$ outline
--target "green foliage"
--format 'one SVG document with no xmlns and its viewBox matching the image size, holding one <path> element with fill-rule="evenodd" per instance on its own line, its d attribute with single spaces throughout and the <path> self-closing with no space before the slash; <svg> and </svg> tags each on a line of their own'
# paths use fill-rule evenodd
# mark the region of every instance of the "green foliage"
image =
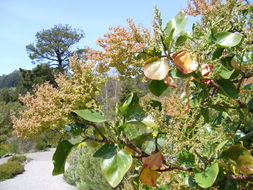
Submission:
<svg viewBox="0 0 253 190">
<path fill-rule="evenodd" d="M 18 112 L 22 110 L 23 108 L 23 106 L 18 102 L 11 102 L 5 103 L 7 102 L 0 101 L 0 143 L 3 142 L 5 142 L 8 138 L 12 136 L 12 130 L 13 132 L 11 117 L 13 115 L 18 115 Z"/>
<path fill-rule="evenodd" d="M 154 95 L 159 96 L 169 87 L 162 81 L 158 80 L 152 80 L 149 85 L 149 86 L 150 93 L 151 91 Z"/>
<path fill-rule="evenodd" d="M 122 114 L 126 114 L 125 113 L 127 109 L 131 103 L 134 95 L 132 92 L 128 97 L 127 96 L 122 106 L 119 108 Z"/>
<path fill-rule="evenodd" d="M 220 87 L 223 92 L 228 96 L 234 99 L 238 98 L 238 92 L 235 85 L 229 80 L 224 79 L 223 79 L 216 80 L 217 83 Z"/>
<path fill-rule="evenodd" d="M 4 181 L 5 180 L 13 177 L 24 172 L 24 166 L 18 161 L 8 161 L 8 162 L 1 165 L 0 166 L 0 181 Z"/>
<path fill-rule="evenodd" d="M 228 32 L 218 32 L 220 33 L 213 34 L 214 42 L 218 45 L 225 48 L 233 47 L 237 45 L 241 42 L 242 38 L 243 37 L 239 34 Z"/>
<path fill-rule="evenodd" d="M 195 158 L 194 154 L 191 153 L 186 151 L 181 151 L 178 155 L 178 161 L 180 164 L 186 168 L 190 168 L 194 167 L 195 162 Z"/>
<path fill-rule="evenodd" d="M 101 110 L 91 109 L 87 109 L 85 110 L 76 110 L 72 112 L 76 113 L 79 116 L 85 120 L 92 122 L 98 122 L 96 123 L 105 122 L 106 120 L 103 113 L 104 112 L 99 111 Z"/>
<path fill-rule="evenodd" d="M 64 173 L 65 167 L 65 163 L 70 152 L 73 147 L 73 146 L 69 141 L 65 140 L 64 140 L 59 143 L 55 152 L 53 156 L 53 160 L 54 166 L 53 175 L 58 175 L 62 173 Z"/>
<path fill-rule="evenodd" d="M 208 188 L 212 186 L 214 183 L 217 177 L 219 172 L 219 168 L 218 163 L 215 163 L 213 164 L 209 167 L 205 169 L 202 173 L 196 173 L 194 179 L 195 177 L 196 182 L 202 187 L 204 188 Z"/>
<path fill-rule="evenodd" d="M 67 69 L 68 65 L 68 58 L 71 56 L 72 52 L 70 51 L 70 47 L 80 41 L 84 36 L 83 32 L 81 30 L 77 29 L 73 29 L 71 26 L 67 25 L 55 25 L 53 28 L 41 31 L 36 34 L 36 39 L 35 44 L 30 44 L 26 46 L 26 49 L 28 53 L 30 58 L 35 62 L 33 63 L 41 63 L 50 64 L 51 66 L 55 66 L 61 70 Z"/>
<path fill-rule="evenodd" d="M 20 149 L 19 146 L 19 142 L 16 140 L 12 140 L 14 141 L 9 142 L 9 144 L 10 150 L 9 148 L 10 153 L 18 153 Z"/>
<path fill-rule="evenodd" d="M 35 149 L 41 151 L 41 150 L 45 150 L 47 147 L 48 145 L 44 140 L 40 140 L 36 142 Z"/>
<path fill-rule="evenodd" d="M 1 75 L 0 78 L 0 89 L 3 88 L 9 88 L 16 87 L 18 84 L 21 78 L 21 75 L 19 71 L 16 70 L 11 73 L 7 75 Z"/>
<path fill-rule="evenodd" d="M 172 40 L 173 39 L 177 36 L 177 35 L 181 33 L 186 25 L 188 18 L 185 13 L 181 12 L 177 14 L 172 20 L 167 23 L 165 28 L 164 31 L 167 35 L 168 37 L 173 30 Z"/>
<path fill-rule="evenodd" d="M 16 161 L 22 163 L 26 161 L 27 159 L 28 158 L 24 155 L 15 155 L 8 159 L 8 162 L 11 162 Z"/>
<path fill-rule="evenodd" d="M 122 180 L 124 176 L 131 166 L 133 161 L 132 157 L 128 152 L 123 149 L 121 149 L 121 150 L 115 153 L 116 152 L 109 152 L 106 153 L 106 157 L 104 156 L 101 162 L 101 168 L 102 172 L 110 185 L 113 187 L 116 187 Z"/>
<path fill-rule="evenodd" d="M 78 146 L 78 147 L 74 149 L 70 156 L 69 163 L 70 164 L 68 168 L 64 174 L 65 180 L 69 183 L 75 185 L 81 190 L 88 190 L 101 189 L 110 190 L 112 189 L 108 183 L 106 181 L 101 172 L 100 166 L 98 163 L 100 162 L 100 158 L 96 158 L 91 155 L 93 155 L 95 150 L 91 148 L 84 146 Z"/>
<path fill-rule="evenodd" d="M 10 148 L 9 144 L 3 143 L 1 143 L 0 146 L 0 157 L 6 154 L 6 153 L 10 152 Z"/>
<path fill-rule="evenodd" d="M 16 89 L 10 88 L 2 88 L 4 89 L 0 89 L 0 100 L 1 102 L 5 102 L 6 104 L 10 102 L 13 102 L 18 101 L 18 95 L 16 91 Z"/>
<path fill-rule="evenodd" d="M 51 68 L 47 65 L 40 64 L 31 70 L 20 69 L 21 77 L 21 79 L 18 85 L 16 90 L 18 94 L 24 94 L 28 92 L 30 92 L 34 89 L 35 85 L 37 85 L 45 83 L 46 81 L 53 85 L 53 86 L 57 86 L 56 82 L 55 81 L 55 75 L 60 72 L 58 71 L 60 70 Z"/>
</svg>

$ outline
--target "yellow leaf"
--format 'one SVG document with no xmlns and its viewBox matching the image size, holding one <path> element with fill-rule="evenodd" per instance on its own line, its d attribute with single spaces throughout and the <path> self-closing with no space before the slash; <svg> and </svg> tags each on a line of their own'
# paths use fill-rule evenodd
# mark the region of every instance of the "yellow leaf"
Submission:
<svg viewBox="0 0 253 190">
<path fill-rule="evenodd" d="M 246 175 L 253 174 L 253 158 L 250 153 L 246 148 L 241 145 L 234 145 L 230 147 L 222 153 L 223 157 L 227 158 L 231 160 L 230 162 L 234 163 L 238 169 L 239 169 L 241 173 Z"/>
<path fill-rule="evenodd" d="M 149 168 L 144 168 L 141 173 L 140 177 L 140 181 L 145 185 L 149 186 L 156 187 L 156 182 L 159 176 L 159 173 L 158 172 L 153 170 Z"/>
<path fill-rule="evenodd" d="M 79 147 L 80 146 L 81 147 L 86 145 L 86 142 L 81 142 L 83 143 L 79 143 L 78 146 Z"/>
<path fill-rule="evenodd" d="M 185 74 L 188 74 L 193 72 L 197 69 L 198 65 L 199 64 L 195 61 L 197 60 L 192 59 L 192 58 L 189 53 L 185 50 L 182 50 L 178 52 L 172 56 L 173 61 L 178 69 Z"/>
<path fill-rule="evenodd" d="M 123 148 L 130 154 L 134 153 L 133 152 L 133 151 L 130 147 L 126 146 Z"/>
</svg>

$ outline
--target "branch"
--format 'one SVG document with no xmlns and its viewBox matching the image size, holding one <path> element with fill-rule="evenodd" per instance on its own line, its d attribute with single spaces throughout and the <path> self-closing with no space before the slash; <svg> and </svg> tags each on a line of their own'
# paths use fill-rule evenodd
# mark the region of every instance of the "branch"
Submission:
<svg viewBox="0 0 253 190">
<path fill-rule="evenodd" d="M 224 180 L 229 180 L 244 181 L 253 181 L 253 176 L 248 175 L 250 176 L 238 175 L 226 175 L 224 178 Z"/>
<path fill-rule="evenodd" d="M 184 171 L 191 172 L 194 170 L 191 168 L 185 168 L 178 166 L 170 166 L 170 167 L 162 169 L 159 169 L 155 171 L 163 172 L 175 170 L 179 170 Z"/>
<path fill-rule="evenodd" d="M 87 136 L 82 138 L 84 138 L 84 141 L 88 140 L 92 140 L 100 143 L 106 143 L 104 142 L 112 143 L 116 143 L 111 139 L 99 139 Z"/>
<path fill-rule="evenodd" d="M 240 88 L 244 80 L 246 75 L 243 73 L 242 72 L 242 77 L 239 79 L 237 89 L 238 93 L 240 90 Z"/>
<path fill-rule="evenodd" d="M 91 125 L 99 134 L 103 139 L 107 139 L 107 137 L 105 137 L 105 135 L 100 131 L 96 125 L 97 124 L 92 123 L 88 124 Z"/>
</svg>

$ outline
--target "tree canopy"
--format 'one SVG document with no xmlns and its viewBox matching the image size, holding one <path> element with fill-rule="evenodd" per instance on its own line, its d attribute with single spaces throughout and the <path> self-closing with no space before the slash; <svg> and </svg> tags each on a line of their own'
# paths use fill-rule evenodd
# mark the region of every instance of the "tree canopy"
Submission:
<svg viewBox="0 0 253 190">
<path fill-rule="evenodd" d="M 84 32 L 79 29 L 72 28 L 71 26 L 67 25 L 55 25 L 53 28 L 44 30 L 41 31 L 36 34 L 36 39 L 35 43 L 30 44 L 26 46 L 26 49 L 30 58 L 32 59 L 33 63 L 41 63 L 48 64 L 51 66 L 53 66 L 63 70 L 67 68 L 68 66 L 68 59 L 71 55 L 72 54 L 71 50 L 71 46 L 75 44 L 81 40 L 84 36 Z"/>
<path fill-rule="evenodd" d="M 0 78 L 0 88 L 5 88 L 16 87 L 19 82 L 21 78 L 21 75 L 19 71 L 17 70 L 16 70 L 11 73 L 7 75 L 1 75 Z"/>
</svg>

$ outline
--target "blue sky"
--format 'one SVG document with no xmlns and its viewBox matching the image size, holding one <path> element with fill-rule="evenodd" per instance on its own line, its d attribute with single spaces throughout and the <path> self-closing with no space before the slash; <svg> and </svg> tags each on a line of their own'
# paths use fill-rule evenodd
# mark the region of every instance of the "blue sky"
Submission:
<svg viewBox="0 0 253 190">
<path fill-rule="evenodd" d="M 96 39 L 108 32 L 108 27 L 111 26 L 126 25 L 126 18 L 133 18 L 136 23 L 141 23 L 146 27 L 151 28 L 153 15 L 154 6 L 157 5 L 161 12 L 164 22 L 168 21 L 176 15 L 181 9 L 186 7 L 186 0 L 178 0 L 174 1 L 170 0 L 0 0 L 0 58 L 0 75 L 9 73 L 16 69 L 22 68 L 26 69 L 30 69 L 34 67 L 26 52 L 25 46 L 35 41 L 35 33 L 44 29 L 48 29 L 57 24 L 69 24 L 75 28 L 79 28 L 83 30 L 86 37 L 75 46 L 81 48 L 85 46 L 96 48 Z M 193 18 L 190 18 L 188 28 L 189 30 L 192 23 Z"/>
</svg>

